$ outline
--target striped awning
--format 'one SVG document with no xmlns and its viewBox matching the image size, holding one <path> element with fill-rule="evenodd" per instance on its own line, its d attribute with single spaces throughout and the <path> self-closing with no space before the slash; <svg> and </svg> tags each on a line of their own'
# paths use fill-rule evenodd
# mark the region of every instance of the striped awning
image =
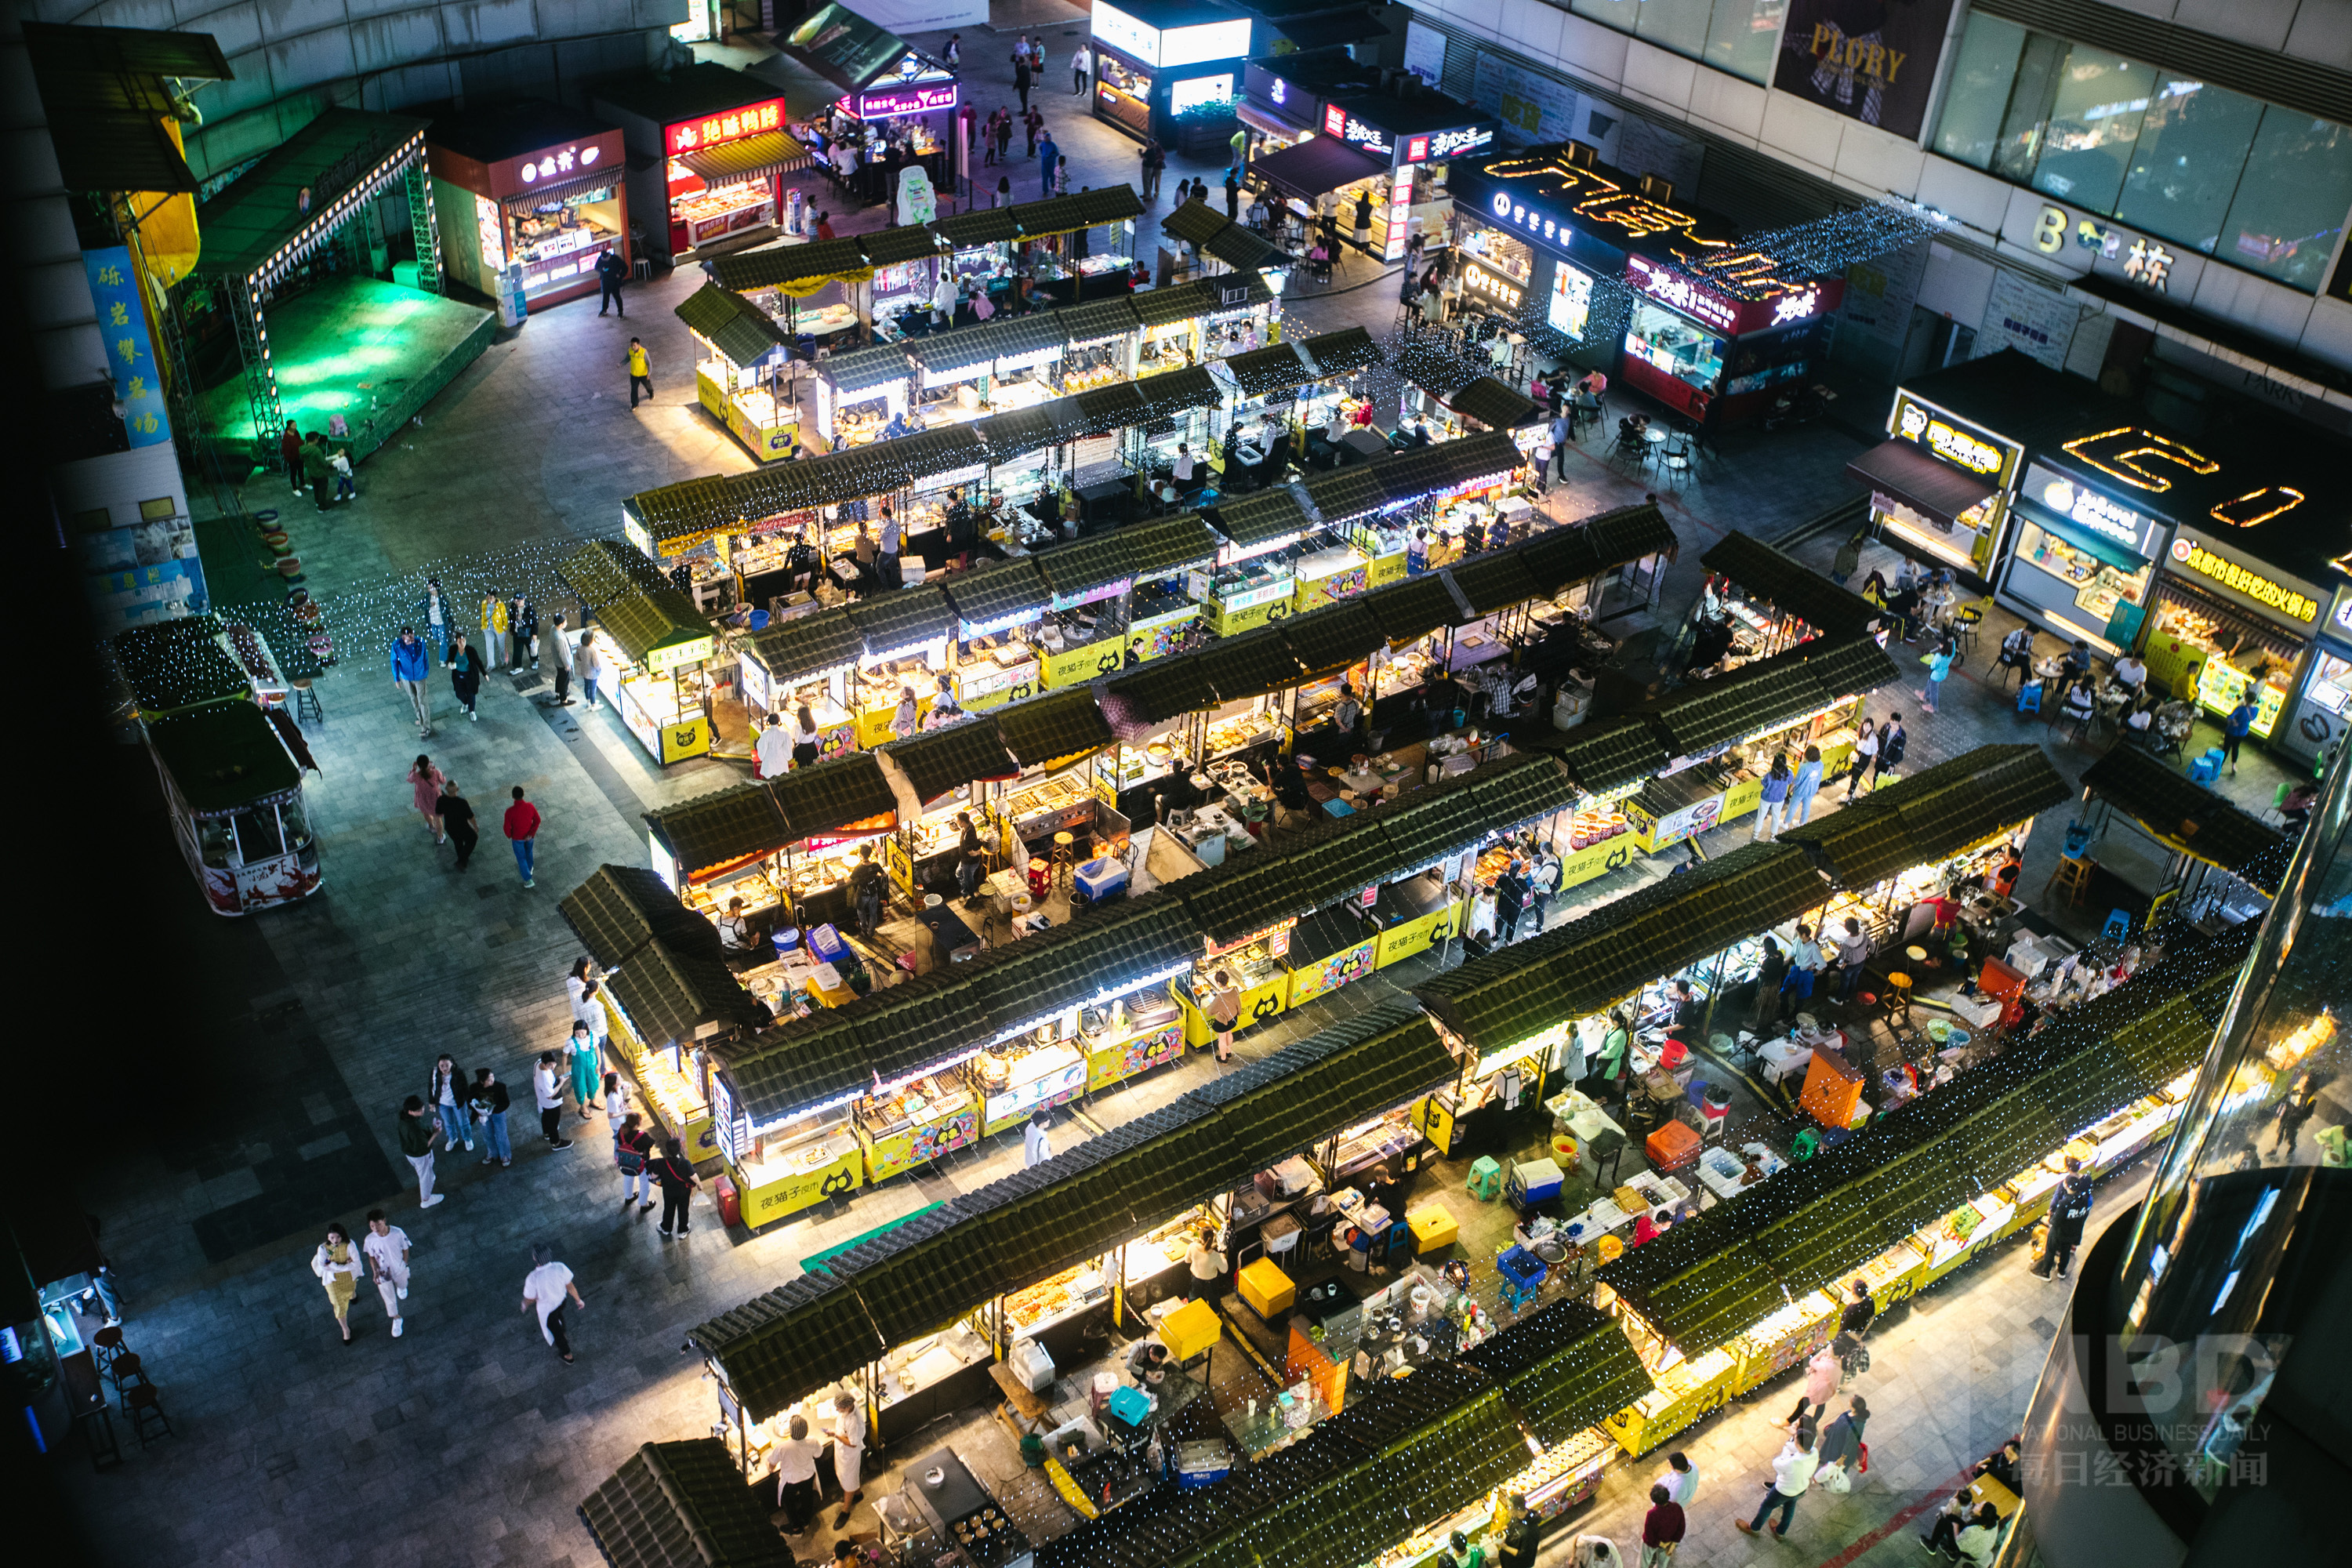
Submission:
<svg viewBox="0 0 2352 1568">
<path fill-rule="evenodd" d="M 779 131 L 742 138 L 716 147 L 679 154 L 677 161 L 708 182 L 793 172 L 809 166 L 811 156 L 794 139 Z"/>
<path fill-rule="evenodd" d="M 611 194 L 624 176 L 624 170 L 616 166 L 603 171 L 562 181 L 540 184 L 519 194 L 503 198 L 499 205 L 506 212 L 523 213 L 579 199 L 602 199 L 596 193 Z"/>
</svg>

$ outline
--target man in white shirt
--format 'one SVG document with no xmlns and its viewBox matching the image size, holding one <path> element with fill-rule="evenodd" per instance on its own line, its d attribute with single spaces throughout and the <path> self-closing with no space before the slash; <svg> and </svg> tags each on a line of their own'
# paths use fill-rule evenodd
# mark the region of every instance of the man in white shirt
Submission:
<svg viewBox="0 0 2352 1568">
<path fill-rule="evenodd" d="M 570 1305 L 584 1311 L 584 1301 L 567 1266 L 554 1260 L 551 1246 L 541 1242 L 532 1246 L 533 1268 L 522 1285 L 523 1310 L 537 1312 L 543 1337 L 565 1363 L 572 1362 L 563 1317 L 567 1295 Z"/>
<path fill-rule="evenodd" d="M 1777 1509 L 1781 1519 L 1770 1528 L 1774 1538 L 1785 1537 L 1797 1501 L 1810 1486 L 1819 1462 L 1811 1433 L 1801 1430 L 1773 1460 L 1774 1484 L 1766 1495 L 1752 1521 L 1735 1521 L 1736 1525 L 1744 1534 L 1756 1535 L 1763 1529 L 1765 1518 Z"/>
<path fill-rule="evenodd" d="M 1038 1165 L 1051 1159 L 1052 1153 L 1048 1134 L 1050 1113 L 1046 1107 L 1040 1106 L 1033 1115 L 1024 1131 L 1024 1168 Z"/>
<path fill-rule="evenodd" d="M 1842 1004 L 1850 1001 L 1860 984 L 1865 963 L 1870 953 L 1870 943 L 1857 919 L 1850 917 L 1844 922 L 1844 933 L 1836 940 L 1842 970 L 1837 998 Z"/>
<path fill-rule="evenodd" d="M 766 715 L 764 724 L 754 744 L 758 776 L 763 779 L 781 777 L 789 770 L 793 739 L 782 726 L 781 714 L 772 711 Z"/>
<path fill-rule="evenodd" d="M 543 1137 L 551 1149 L 561 1151 L 572 1147 L 572 1141 L 561 1137 L 559 1131 L 563 1100 L 564 1078 L 555 1052 L 544 1052 L 540 1058 L 533 1073 L 534 1101 L 541 1117 Z"/>
<path fill-rule="evenodd" d="M 1676 1450 L 1668 1456 L 1668 1470 L 1658 1479 L 1668 1489 L 1669 1500 L 1678 1506 L 1687 1508 L 1695 1495 L 1698 1478 L 1695 1468 L 1684 1453 Z"/>
<path fill-rule="evenodd" d="M 716 921 L 724 954 L 731 958 L 759 953 L 764 945 L 753 923 L 745 916 L 742 899 L 730 897 L 726 913 Z"/>
<path fill-rule="evenodd" d="M 2134 653 L 2127 651 L 2113 665 L 2113 676 L 2116 680 L 2136 693 L 2143 687 L 2147 676 L 2147 665 Z"/>
<path fill-rule="evenodd" d="M 1196 462 L 1186 443 L 1180 442 L 1172 466 L 1173 477 L 1180 485 L 1188 485 L 1194 476 Z"/>
<path fill-rule="evenodd" d="M 403 1336 L 404 1321 L 400 1303 L 408 1296 L 410 1242 L 404 1230 L 389 1224 L 383 1209 L 373 1209 L 367 1215 L 368 1233 L 361 1242 L 361 1249 L 371 1267 L 372 1273 L 391 1323 L 391 1334 L 395 1338 Z"/>
</svg>

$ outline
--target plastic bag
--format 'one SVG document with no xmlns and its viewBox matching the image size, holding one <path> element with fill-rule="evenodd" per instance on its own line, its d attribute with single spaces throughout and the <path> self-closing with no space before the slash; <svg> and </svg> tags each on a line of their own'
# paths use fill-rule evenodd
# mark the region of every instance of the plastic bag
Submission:
<svg viewBox="0 0 2352 1568">
<path fill-rule="evenodd" d="M 1840 1495 L 1850 1493 L 1852 1487 L 1851 1479 L 1843 1464 L 1822 1466 L 1814 1479 L 1814 1485 L 1832 1494 Z"/>
</svg>

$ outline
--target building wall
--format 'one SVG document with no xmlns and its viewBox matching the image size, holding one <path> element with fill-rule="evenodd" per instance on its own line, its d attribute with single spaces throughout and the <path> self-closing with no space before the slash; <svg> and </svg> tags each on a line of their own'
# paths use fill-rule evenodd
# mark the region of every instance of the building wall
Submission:
<svg viewBox="0 0 2352 1568">
<path fill-rule="evenodd" d="M 235 80 L 205 85 L 194 95 L 205 125 L 187 138 L 187 160 L 201 179 L 268 152 L 330 103 L 389 111 L 421 103 L 556 89 L 578 101 L 569 84 L 639 68 L 667 45 L 667 27 L 686 18 L 688 0 L 15 0 L 18 16 L 48 22 L 207 33 L 216 37 L 235 73 Z"/>
<path fill-rule="evenodd" d="M 1844 193 L 1916 202 L 1949 216 L 1948 242 L 1935 242 L 1918 289 L 1918 306 L 1974 326 L 1993 310 L 1998 273 L 2010 272 L 2057 289 L 2095 268 L 2111 274 L 2116 266 L 2070 244 L 2051 256 L 2035 243 L 2053 199 L 1928 151 L 1949 80 L 1938 79 L 1918 137 L 1907 140 L 1589 18 L 1548 0 L 1409 0 L 1418 17 L 1448 34 L 1447 81 L 1465 84 L 1481 51 L 1496 51 L 1655 118 L 1752 151 Z M 2169 301 L 2330 365 L 2352 371 L 2352 304 L 2311 294 L 2191 252 L 2174 271 Z M 2338 68 L 2352 69 L 2352 0 L 2127 0 L 2129 11 Z M 2163 356 L 2212 362 L 2352 415 L 2352 397 L 2270 366 L 2262 353 L 2220 345 L 2192 330 L 2168 327 L 2077 289 L 2065 295 L 2085 317 L 2108 314 L 2154 329 Z M 1948 79 L 1968 8 L 1957 4 L 1937 69 Z M 1619 25 L 1648 27 L 1651 15 L 1626 4 Z M 1765 75 L 1752 51 L 1745 57 L 1747 76 Z M 1579 10 L 1600 11 L 1607 0 L 1577 0 Z M 2104 345 L 2110 321 L 2090 340 Z"/>
</svg>

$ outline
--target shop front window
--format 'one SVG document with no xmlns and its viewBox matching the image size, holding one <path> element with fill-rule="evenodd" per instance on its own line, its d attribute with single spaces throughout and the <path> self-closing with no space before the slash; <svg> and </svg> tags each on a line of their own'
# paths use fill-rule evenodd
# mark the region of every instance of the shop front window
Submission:
<svg viewBox="0 0 2352 1568">
<path fill-rule="evenodd" d="M 2352 202 L 2352 130 L 2273 105 L 2265 109 L 2216 251 L 2218 258 L 2263 274 L 2307 292 L 2316 292 Z"/>
<path fill-rule="evenodd" d="M 1724 342 L 1677 314 L 1646 302 L 1635 305 L 1628 336 L 1628 351 L 1654 367 L 1702 391 L 1711 391 L 1722 374 Z"/>
<path fill-rule="evenodd" d="M 2258 101 L 2216 87 L 2167 74 L 2159 81 L 2143 122 L 2116 214 L 2121 221 L 2163 235 L 2210 237 L 2219 234 L 2245 166 L 2247 152 L 2263 111 Z"/>
<path fill-rule="evenodd" d="M 2316 655 L 2316 664 L 2305 694 L 2306 700 L 2340 719 L 2346 716 L 2348 705 L 2352 705 L 2352 662 L 2323 647 Z"/>
<path fill-rule="evenodd" d="M 1097 51 L 1097 97 L 1107 110 L 1124 122 L 1139 116 L 1148 116 L 1153 81 L 1150 75 L 1104 51 Z"/>
<path fill-rule="evenodd" d="M 295 799 L 280 802 L 278 809 L 286 844 L 289 850 L 299 853 L 309 850 L 312 846 L 311 834 L 301 802 Z"/>
<path fill-rule="evenodd" d="M 1989 568 L 2003 512 L 2001 497 L 1997 493 L 1950 521 L 1923 513 L 1893 496 L 1875 491 L 1873 497 L 1873 515 L 1882 528 L 1936 557 L 1981 574 Z"/>
<path fill-rule="evenodd" d="M 1171 114 L 1181 115 L 1191 110 L 1211 104 L 1229 102 L 1233 99 L 1234 77 L 1230 72 L 1180 80 L 1171 85 L 1170 105 Z"/>
<path fill-rule="evenodd" d="M 1514 237 L 1496 229 L 1481 226 L 1467 229 L 1460 244 L 1465 258 L 1475 258 L 1481 265 L 1492 271 L 1500 273 L 1525 287 L 1532 279 L 1533 253 L 1529 247 Z"/>
<path fill-rule="evenodd" d="M 1713 67 L 1754 83 L 1768 83 L 1786 8 L 1786 0 L 1570 0 L 1570 8 L 1577 15 L 1692 59 L 1702 59 Z"/>
<path fill-rule="evenodd" d="M 1547 321 L 1552 328 L 1580 342 L 1584 338 L 1591 311 L 1593 280 L 1590 275 L 1564 262 L 1556 265 L 1553 285 L 1547 306 Z"/>
<path fill-rule="evenodd" d="M 576 283 L 584 275 L 593 274 L 596 256 L 619 239 L 621 224 L 616 183 L 524 210 L 509 207 L 507 253 L 523 267 L 526 296 Z"/>
<path fill-rule="evenodd" d="M 2252 730 L 2256 738 L 2269 739 L 2292 691 L 2300 665 L 2302 645 L 2168 583 L 2158 596 L 2150 644 L 2150 673 L 2186 674 L 2193 667 L 2197 702 L 2209 712 L 2223 716 L 2248 700 L 2257 709 Z"/>
<path fill-rule="evenodd" d="M 2064 617 L 2086 636 L 2104 638 L 2104 628 L 2115 621 L 2119 605 L 2144 605 L 2152 568 L 2144 563 L 2135 569 L 2101 558 L 2028 520 L 2020 529 L 2016 557 L 2071 589 L 2072 604 L 2077 614 Z"/>
<path fill-rule="evenodd" d="M 200 858 L 206 868 L 224 870 L 233 864 L 235 857 L 235 842 L 230 820 L 225 817 L 212 816 L 198 819 L 195 824 Z"/>
</svg>

